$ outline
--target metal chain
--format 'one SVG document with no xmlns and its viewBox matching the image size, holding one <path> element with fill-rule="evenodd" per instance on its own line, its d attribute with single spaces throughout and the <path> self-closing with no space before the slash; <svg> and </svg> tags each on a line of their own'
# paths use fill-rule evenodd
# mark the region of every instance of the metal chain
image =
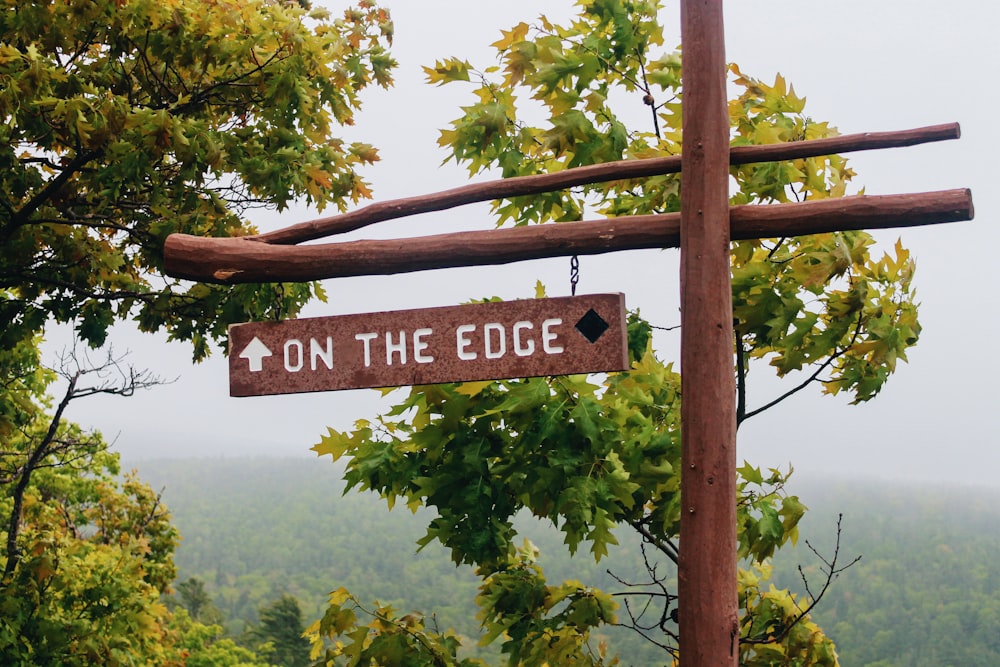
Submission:
<svg viewBox="0 0 1000 667">
<path fill-rule="evenodd" d="M 570 279 L 571 295 L 575 297 L 580 275 L 580 270 L 579 259 L 577 255 L 572 255 L 570 263 Z"/>
<path fill-rule="evenodd" d="M 275 306 L 274 313 L 275 321 L 281 321 L 283 317 L 285 290 L 283 283 L 276 283 L 274 287 L 275 301 Z"/>
</svg>

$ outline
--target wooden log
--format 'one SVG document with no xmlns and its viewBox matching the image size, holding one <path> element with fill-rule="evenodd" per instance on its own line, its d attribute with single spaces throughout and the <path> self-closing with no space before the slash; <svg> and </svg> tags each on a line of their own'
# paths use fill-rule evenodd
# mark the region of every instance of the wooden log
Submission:
<svg viewBox="0 0 1000 667">
<path fill-rule="evenodd" d="M 678 598 L 680 658 L 681 667 L 737 667 L 739 635 L 737 584 L 736 453 L 736 404 L 728 191 L 730 152 L 722 0 L 681 0 L 681 40 L 683 47 L 683 175 L 680 230 L 681 418 L 680 522 L 678 564 Z"/>
<path fill-rule="evenodd" d="M 678 247 L 680 242 L 680 214 L 664 214 L 453 233 L 391 240 L 369 240 L 297 246 L 273 245 L 249 238 L 209 238 L 179 234 L 169 235 L 165 245 L 165 270 L 169 276 L 219 284 L 309 281 L 330 278 L 370 275 L 387 275 L 440 268 L 503 264 L 531 259 L 596 254 L 633 249 Z M 970 190 L 959 189 L 939 192 L 899 195 L 863 196 L 774 205 L 733 207 L 730 214 L 731 238 L 738 239 L 795 236 L 849 229 L 870 229 L 914 226 L 969 220 L 974 216 Z"/>
<path fill-rule="evenodd" d="M 682 156 L 619 161 L 585 166 L 547 174 L 517 177 L 471 184 L 436 193 L 374 203 L 347 213 L 304 222 L 256 236 L 256 240 L 278 244 L 293 244 L 356 230 L 381 221 L 448 209 L 471 203 L 536 194 L 593 183 L 653 176 L 681 172 Z M 863 133 L 813 140 L 777 144 L 733 147 L 730 152 L 730 165 L 803 158 L 845 152 L 907 146 L 959 138 L 960 130 L 958 123 L 952 123 L 898 131 Z"/>
</svg>

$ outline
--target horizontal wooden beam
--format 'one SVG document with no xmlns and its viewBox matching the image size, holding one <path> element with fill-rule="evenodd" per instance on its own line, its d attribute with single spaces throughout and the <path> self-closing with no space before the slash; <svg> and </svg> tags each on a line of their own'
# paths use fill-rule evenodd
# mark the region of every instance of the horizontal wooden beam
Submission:
<svg viewBox="0 0 1000 667">
<path fill-rule="evenodd" d="M 381 221 L 448 209 L 466 204 L 554 191 L 587 184 L 681 172 L 681 156 L 658 158 L 625 160 L 585 166 L 546 174 L 516 177 L 471 184 L 436 193 L 374 203 L 347 213 L 304 222 L 256 236 L 256 240 L 277 244 L 294 244 L 355 230 Z M 803 158 L 855 151 L 908 146 L 960 138 L 960 128 L 957 122 L 899 131 L 862 133 L 813 140 L 764 145 L 736 146 L 730 149 L 730 164 L 742 164 Z"/>
<path fill-rule="evenodd" d="M 387 275 L 432 269 L 481 265 L 495 265 L 540 258 L 594 254 L 633 249 L 678 247 L 680 238 L 679 214 L 663 214 L 474 231 L 389 240 L 367 240 L 299 246 L 273 245 L 254 238 L 209 238 L 176 234 L 169 236 L 165 246 L 165 271 L 174 277 L 221 284 L 268 282 L 298 282 L 348 276 Z M 967 188 L 928 193 L 851 197 L 772 205 L 752 205 L 732 207 L 730 217 L 732 239 L 786 237 L 842 230 L 904 227 L 970 220 L 974 214 L 971 193 Z"/>
</svg>

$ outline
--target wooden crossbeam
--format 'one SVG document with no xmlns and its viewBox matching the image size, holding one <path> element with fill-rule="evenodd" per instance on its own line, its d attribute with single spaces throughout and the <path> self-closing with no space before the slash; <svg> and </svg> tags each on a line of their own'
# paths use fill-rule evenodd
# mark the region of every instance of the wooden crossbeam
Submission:
<svg viewBox="0 0 1000 667">
<path fill-rule="evenodd" d="M 519 177 L 472 184 L 437 193 L 380 202 L 343 214 L 301 223 L 254 237 L 208 238 L 176 234 L 167 237 L 164 252 L 166 274 L 176 277 L 223 284 L 294 281 L 365 275 L 384 275 L 438 268 L 506 263 L 531 259 L 679 245 L 679 215 L 630 216 L 606 220 L 465 232 L 384 241 L 372 240 L 305 246 L 291 245 L 350 231 L 389 219 L 442 210 L 470 203 L 535 194 L 597 182 L 632 179 L 681 172 L 682 156 L 595 164 L 548 174 Z M 834 230 L 922 225 L 971 219 L 972 207 L 968 190 L 945 193 L 848 198 L 804 203 L 735 208 L 733 238 L 799 235 Z M 961 130 L 956 122 L 899 131 L 854 134 L 815 140 L 731 148 L 727 162 L 732 165 L 820 156 L 843 152 L 905 146 L 958 138 Z"/>
<path fill-rule="evenodd" d="M 518 261 L 573 255 L 591 255 L 631 249 L 679 247 L 681 239 L 680 214 L 664 214 L 442 234 L 391 240 L 368 240 L 296 246 L 263 243 L 251 238 L 209 238 L 177 234 L 169 236 L 165 245 L 166 271 L 170 276 L 220 284 L 267 282 L 293 282 L 366 275 L 387 275 L 440 268 L 504 264 Z M 970 190 L 963 189 L 918 194 L 862 196 L 773 205 L 751 205 L 732 207 L 730 214 L 730 234 L 733 239 L 797 236 L 840 230 L 904 227 L 971 220 L 974 212 Z"/>
<path fill-rule="evenodd" d="M 507 178 L 466 185 L 441 192 L 373 203 L 347 213 L 304 222 L 253 237 L 265 243 L 294 244 L 356 230 L 378 222 L 419 214 L 439 211 L 472 203 L 544 193 L 594 183 L 640 178 L 681 172 L 683 158 L 678 155 L 658 158 L 624 160 L 572 168 L 552 173 Z M 859 133 L 828 138 L 763 145 L 734 146 L 729 151 L 729 164 L 736 165 L 823 156 L 846 152 L 902 147 L 960 138 L 960 128 L 957 122 L 895 131 Z"/>
</svg>

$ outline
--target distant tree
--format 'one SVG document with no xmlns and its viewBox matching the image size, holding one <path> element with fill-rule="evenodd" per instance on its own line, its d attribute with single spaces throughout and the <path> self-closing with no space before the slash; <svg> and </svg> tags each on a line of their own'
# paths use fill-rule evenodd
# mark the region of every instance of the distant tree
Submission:
<svg viewBox="0 0 1000 667">
<path fill-rule="evenodd" d="M 277 599 L 258 610 L 259 622 L 249 633 L 253 639 L 258 653 L 274 664 L 284 667 L 305 667 L 310 664 L 310 643 L 303 637 L 304 625 L 299 602 L 294 596 L 284 594 Z"/>
<path fill-rule="evenodd" d="M 10 495 L 10 509 L 4 516 L 6 527 L 6 556 L 2 572 L 3 577 L 11 577 L 20 562 L 23 551 L 19 540 L 25 505 L 35 474 L 47 468 L 64 467 L 71 470 L 76 462 L 87 461 L 106 450 L 106 446 L 99 434 L 89 433 L 63 421 L 63 414 L 72 401 L 99 394 L 129 396 L 137 390 L 157 384 L 158 380 L 147 373 L 134 370 L 109 354 L 106 360 L 92 367 L 80 362 L 75 353 L 65 356 L 58 371 L 34 368 L 37 358 L 37 350 L 30 344 L 22 344 L 12 351 L 0 351 L 0 369 L 10 369 L 15 376 L 10 385 L 11 393 L 1 400 L 13 407 L 6 422 L 0 422 L 0 427 L 8 436 L 0 453 L 0 483 L 6 486 Z M 66 388 L 51 417 L 43 409 L 45 391 L 57 375 L 66 382 Z"/>
<path fill-rule="evenodd" d="M 176 591 L 180 598 L 180 603 L 193 620 L 209 625 L 221 625 L 224 620 L 223 614 L 214 603 L 205 588 L 203 581 L 194 576 L 176 585 Z"/>
<path fill-rule="evenodd" d="M 217 625 L 204 625 L 192 620 L 185 610 L 181 609 L 171 616 L 168 628 L 173 639 L 173 654 L 170 662 L 163 663 L 162 667 L 274 667 L 271 663 L 255 654 L 252 650 L 239 645 L 231 638 L 225 637 L 223 628 Z"/>
<path fill-rule="evenodd" d="M 4 567 L 0 587 L 0 664 L 74 665 L 119 664 L 163 659 L 170 643 L 165 640 L 165 610 L 158 600 L 176 574 L 172 558 L 178 536 L 158 495 L 132 475 L 120 477 L 117 456 L 109 452 L 99 434 L 85 432 L 62 419 L 63 410 L 84 388 L 71 382 L 53 417 L 44 413 L 35 402 L 47 389 L 52 375 L 35 372 L 19 378 L 26 386 L 14 388 L 16 397 L 30 400 L 8 417 L 2 452 L 3 494 L 0 498 L 0 513 L 7 531 L 0 552 Z"/>
<path fill-rule="evenodd" d="M 680 375 L 652 352 L 649 325 L 636 318 L 630 324 L 631 372 L 610 375 L 601 383 L 579 376 L 414 387 L 377 421 L 361 420 L 351 432 L 332 431 L 313 449 L 346 461 L 348 486 L 435 510 L 421 545 L 437 540 L 451 550 L 453 561 L 475 566 L 482 582 L 477 599 L 486 642 L 499 641 L 511 665 L 614 665 L 614 658 L 593 637 L 604 624 L 624 624 L 662 649 L 665 662 L 684 655 L 678 640 L 674 565 L 680 547 Z M 430 83 L 472 85 L 472 99 L 438 142 L 473 174 L 491 170 L 511 178 L 620 159 L 681 154 L 681 52 L 657 53 L 663 42 L 658 2 L 583 0 L 573 21 L 563 26 L 543 18 L 505 30 L 495 44 L 499 65 L 479 69 L 459 58 L 447 58 L 425 69 Z M 857 402 L 873 399 L 920 332 L 910 281 L 915 265 L 901 244 L 882 257 L 871 253 L 872 238 L 861 231 L 736 242 L 732 246 L 733 329 L 738 421 L 742 422 L 813 385 L 828 393 L 849 392 Z M 744 464 L 738 472 L 739 591 L 742 665 L 836 665 L 834 645 L 809 618 L 810 599 L 770 587 L 768 558 L 782 545 L 795 540 L 804 505 L 783 489 L 789 473 Z M 461 664 L 456 642 L 413 614 L 402 618 L 342 591 L 333 594 L 327 614 L 311 628 L 313 638 L 340 637 L 340 648 L 327 651 L 327 664 L 336 664 L 338 653 L 380 661 L 405 643 L 413 664 Z M 494 202 L 498 224 L 571 223 L 591 210 L 611 216 L 679 211 L 683 176 L 674 174 L 619 181 Z M 570 553 L 585 545 L 598 561 L 617 543 L 615 531 L 634 530 L 646 541 L 647 573 L 621 575 L 619 591 L 600 590 L 577 581 L 547 583 L 532 544 L 519 545 L 512 519 L 521 510 L 549 520 L 562 532 Z M 731 66 L 729 109 L 734 145 L 785 142 L 833 136 L 837 130 L 804 114 L 804 102 L 779 75 L 770 85 Z M 843 196 L 854 173 L 840 156 L 735 166 L 733 204 L 778 202 Z M 791 389 L 760 407 L 746 405 L 751 362 L 765 359 L 778 375 L 795 378 Z M 844 565 L 831 556 L 822 577 L 827 584 Z"/>
<path fill-rule="evenodd" d="M 162 601 L 176 575 L 173 556 L 179 536 L 159 495 L 132 473 L 121 475 L 118 455 L 110 451 L 99 433 L 87 432 L 64 418 L 71 403 L 95 393 L 130 394 L 140 377 L 113 359 L 94 368 L 78 367 L 73 356 L 62 367 L 66 387 L 53 414 L 47 413 L 49 388 L 58 373 L 37 367 L 38 346 L 22 344 L 11 351 L 0 350 L 0 362 L 15 380 L 6 386 L 0 403 L 6 410 L 0 419 L 0 514 L 6 531 L 0 547 L 0 664 L 73 666 L 143 664 L 165 667 L 265 667 L 252 652 L 222 638 L 221 616 L 194 583 L 184 587 L 188 600 L 207 624 L 191 618 L 184 609 L 172 614 Z"/>
</svg>

